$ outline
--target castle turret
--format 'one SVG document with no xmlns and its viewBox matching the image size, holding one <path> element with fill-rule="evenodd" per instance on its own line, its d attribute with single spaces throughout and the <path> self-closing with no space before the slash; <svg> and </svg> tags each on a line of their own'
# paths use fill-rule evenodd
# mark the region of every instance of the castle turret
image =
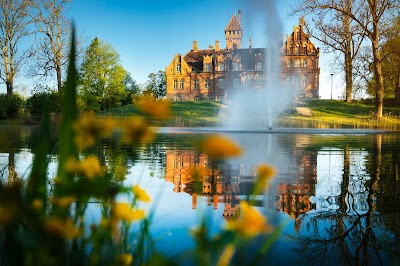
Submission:
<svg viewBox="0 0 400 266">
<path fill-rule="evenodd" d="M 225 30 L 226 42 L 226 47 L 228 50 L 237 49 L 241 48 L 242 38 L 242 28 L 239 20 L 237 19 L 235 13 L 231 18 Z M 241 12 L 239 9 L 239 17 L 241 20 Z"/>
</svg>

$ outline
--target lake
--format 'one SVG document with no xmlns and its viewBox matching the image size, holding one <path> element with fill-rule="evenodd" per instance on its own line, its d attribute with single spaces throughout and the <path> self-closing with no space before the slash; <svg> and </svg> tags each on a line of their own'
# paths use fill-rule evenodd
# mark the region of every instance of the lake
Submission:
<svg viewBox="0 0 400 266">
<path fill-rule="evenodd" d="M 279 129 L 255 132 L 220 132 L 237 142 L 243 148 L 243 156 L 215 163 L 197 148 L 197 142 L 207 134 L 215 133 L 215 129 L 187 129 L 161 128 L 156 142 L 135 148 L 117 146 L 112 139 L 104 140 L 91 152 L 96 154 L 105 165 L 118 161 L 127 166 L 128 173 L 123 183 L 128 184 L 140 184 L 151 196 L 154 204 L 146 208 L 154 210 L 154 218 L 151 227 L 156 246 L 161 252 L 175 258 L 182 264 L 190 264 L 190 258 L 181 255 L 195 246 L 189 231 L 199 225 L 205 215 L 210 235 L 217 234 L 229 219 L 236 219 L 240 200 L 249 200 L 268 220 L 275 230 L 279 230 L 279 236 L 262 261 L 272 265 L 333 264 L 372 264 L 395 265 L 400 263 L 400 135 L 396 133 L 381 133 L 366 131 L 336 130 L 301 130 Z M 37 138 L 37 127 L 0 126 L 0 182 L 10 182 L 14 179 L 27 177 L 33 157 L 31 150 Z M 255 171 L 257 166 L 266 163 L 274 167 L 277 173 L 261 195 L 251 195 L 256 178 Z M 49 177 L 55 176 L 57 163 L 55 130 L 49 155 Z M 190 170 L 196 167 L 206 167 L 212 169 L 212 174 L 193 181 Z M 97 202 L 93 202 L 88 212 L 89 219 L 97 220 L 100 214 Z M 265 240 L 265 236 L 254 239 L 254 247 Z"/>
</svg>

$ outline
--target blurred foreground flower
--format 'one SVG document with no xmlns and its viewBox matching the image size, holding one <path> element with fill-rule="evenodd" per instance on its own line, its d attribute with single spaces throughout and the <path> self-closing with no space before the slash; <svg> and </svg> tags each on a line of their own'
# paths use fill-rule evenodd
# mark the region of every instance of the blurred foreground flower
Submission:
<svg viewBox="0 0 400 266">
<path fill-rule="evenodd" d="M 72 202 L 76 201 L 76 197 L 74 196 L 68 196 L 66 197 L 56 197 L 51 199 L 52 204 L 61 208 L 65 209 L 69 208 Z"/>
<path fill-rule="evenodd" d="M 75 141 L 76 141 L 77 145 L 83 148 L 87 148 L 95 144 L 98 138 L 103 137 L 107 137 L 111 136 L 113 131 L 117 124 L 115 119 L 109 117 L 105 117 L 101 118 L 97 117 L 92 113 L 89 113 L 82 115 L 80 119 L 76 122 L 75 127 L 77 134 Z"/>
<path fill-rule="evenodd" d="M 141 112 L 145 114 L 161 120 L 169 119 L 171 115 L 170 106 L 170 102 L 165 100 L 163 100 L 155 101 L 153 97 L 147 96 L 144 97 L 138 101 L 137 106 Z"/>
<path fill-rule="evenodd" d="M 2 226 L 5 226 L 13 224 L 19 217 L 21 214 L 21 210 L 14 204 L 0 204 L 0 228 L 2 228 Z"/>
<path fill-rule="evenodd" d="M 233 256 L 235 251 L 235 246 L 231 243 L 226 246 L 220 257 L 218 261 L 217 266 L 225 266 L 229 265 L 229 263 Z"/>
<path fill-rule="evenodd" d="M 71 239 L 75 238 L 79 235 L 79 231 L 71 219 L 64 219 L 53 217 L 51 217 L 44 222 L 44 226 L 46 230 L 47 231 L 54 234 L 59 235 L 59 236 L 64 238 L 65 239 Z"/>
<path fill-rule="evenodd" d="M 264 188 L 265 186 L 271 179 L 276 173 L 275 169 L 268 165 L 264 164 L 261 165 L 257 167 L 257 178 L 258 176 L 257 184 L 260 188 Z"/>
<path fill-rule="evenodd" d="M 134 185 L 136 186 L 133 186 L 132 190 L 134 194 L 135 198 L 143 202 L 147 203 L 151 201 L 151 199 L 149 195 L 148 195 L 146 191 L 139 187 L 139 185 Z"/>
<path fill-rule="evenodd" d="M 120 254 L 117 258 L 117 265 L 126 266 L 131 265 L 133 261 L 133 258 L 131 254 L 125 253 L 124 254 Z"/>
<path fill-rule="evenodd" d="M 82 176 L 84 176 L 90 179 L 92 179 L 95 177 L 103 176 L 105 172 L 98 159 L 96 156 L 87 156 L 89 157 L 85 158 L 81 161 L 79 161 L 73 158 L 71 158 L 66 162 L 65 167 L 64 165 L 66 171 L 72 174 L 76 174 Z"/>
<path fill-rule="evenodd" d="M 146 216 L 145 215 L 144 210 L 134 209 L 129 205 L 125 203 L 117 203 L 113 205 L 111 212 L 112 219 L 115 219 L 115 221 L 124 220 L 129 222 L 142 219 Z"/>
<path fill-rule="evenodd" d="M 267 221 L 265 217 L 253 207 L 246 202 L 241 200 L 240 204 L 240 208 L 241 212 L 238 220 L 231 220 L 227 221 L 227 229 L 235 231 L 240 235 L 246 238 L 250 238 L 254 237 L 259 234 L 271 232 L 271 226 L 267 224 Z"/>
<path fill-rule="evenodd" d="M 142 142 L 149 142 L 153 140 L 154 138 L 154 134 L 153 130 L 149 127 L 147 123 L 143 118 L 139 117 L 132 117 L 122 123 L 123 130 L 122 135 L 122 141 L 129 144 L 136 144 Z"/>
<path fill-rule="evenodd" d="M 225 137 L 218 135 L 212 135 L 208 137 L 201 143 L 201 149 L 210 156 L 216 159 L 221 159 L 225 158 L 230 157 L 240 156 L 242 152 L 241 149 L 236 143 L 229 139 Z"/>
</svg>

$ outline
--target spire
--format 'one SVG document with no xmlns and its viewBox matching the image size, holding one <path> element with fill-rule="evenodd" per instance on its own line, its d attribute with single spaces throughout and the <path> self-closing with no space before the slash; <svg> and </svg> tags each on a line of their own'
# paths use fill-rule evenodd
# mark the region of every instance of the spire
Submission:
<svg viewBox="0 0 400 266">
<path fill-rule="evenodd" d="M 236 19 L 236 15 L 233 15 L 230 20 L 230 21 L 227 26 L 225 30 L 226 31 L 230 31 L 234 30 L 237 31 L 242 30 L 241 26 L 237 18 Z M 241 12 L 240 15 L 241 17 Z"/>
</svg>

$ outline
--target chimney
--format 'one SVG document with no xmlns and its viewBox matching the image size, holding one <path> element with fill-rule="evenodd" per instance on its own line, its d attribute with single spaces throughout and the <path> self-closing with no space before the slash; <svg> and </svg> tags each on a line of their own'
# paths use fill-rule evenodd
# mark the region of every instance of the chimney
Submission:
<svg viewBox="0 0 400 266">
<path fill-rule="evenodd" d="M 215 50 L 216 52 L 220 51 L 220 44 L 219 40 L 216 40 L 215 43 Z"/>
<path fill-rule="evenodd" d="M 242 13 L 240 9 L 238 11 L 238 17 L 237 18 L 240 25 L 241 25 Z"/>
<path fill-rule="evenodd" d="M 252 47 L 252 40 L 250 36 L 249 38 L 249 49 L 253 48 Z"/>
<path fill-rule="evenodd" d="M 193 42 L 193 46 L 192 50 L 195 52 L 199 51 L 198 50 L 198 43 L 195 39 Z"/>
</svg>

